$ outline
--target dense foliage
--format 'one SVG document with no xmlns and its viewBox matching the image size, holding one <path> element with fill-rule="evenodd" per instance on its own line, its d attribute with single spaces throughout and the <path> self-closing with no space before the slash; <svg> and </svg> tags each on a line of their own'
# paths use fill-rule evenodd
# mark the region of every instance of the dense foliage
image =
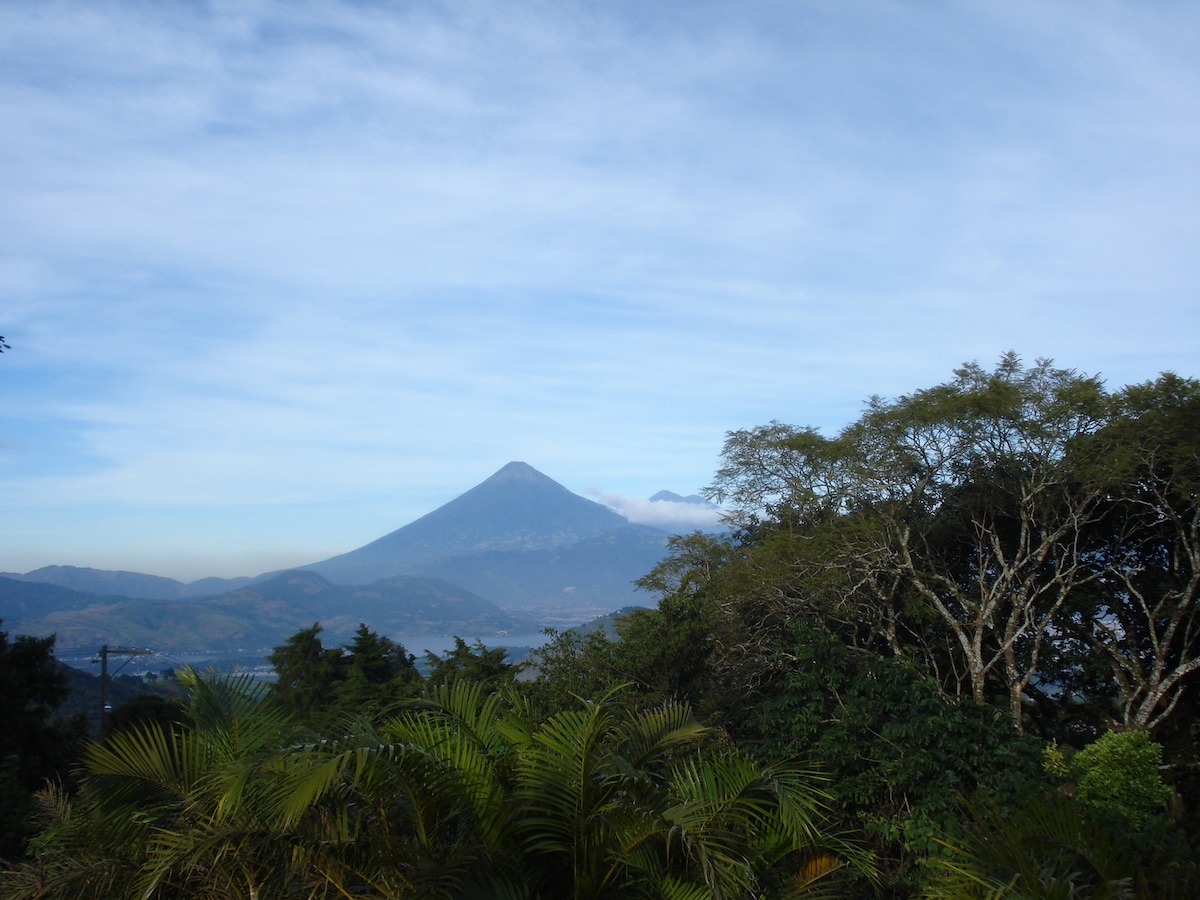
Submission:
<svg viewBox="0 0 1200 900">
<path fill-rule="evenodd" d="M 1041 361 L 1028 368 L 1010 353 L 991 372 L 969 363 L 944 384 L 892 400 L 872 399 L 862 417 L 833 437 L 778 423 L 730 433 L 710 496 L 730 510 L 731 535 L 674 538 L 671 555 L 641 582 L 661 595 L 657 609 L 626 617 L 617 640 L 566 633 L 547 650 L 535 695 L 541 702 L 630 680 L 648 703 L 667 696 L 684 697 L 739 744 L 771 757 L 801 751 L 829 772 L 836 818 L 875 851 L 888 892 L 903 896 L 929 882 L 929 863 L 948 854 L 943 835 L 959 816 L 960 796 L 982 794 L 999 817 L 1037 808 L 1047 790 L 1080 791 L 1071 808 L 1089 804 L 1098 782 L 1040 772 L 1038 747 L 1047 739 L 1078 749 L 1106 732 L 1139 734 L 1153 753 L 1159 734 L 1173 752 L 1164 760 L 1180 824 L 1195 822 L 1196 733 L 1189 720 L 1200 656 L 1200 383 L 1171 375 L 1109 394 L 1100 381 Z M 1141 788 L 1127 779 L 1119 798 L 1106 794 L 1120 824 L 1087 822 L 1087 827 L 1134 830 L 1150 824 Z M 1161 814 L 1167 799 L 1161 790 L 1151 804 Z"/>
<path fill-rule="evenodd" d="M 316 622 L 310 628 L 299 630 L 268 657 L 277 674 L 271 690 L 279 703 L 296 716 L 314 722 L 352 709 L 364 713 L 385 708 L 401 699 L 414 696 L 421 691 L 421 677 L 415 665 L 415 658 L 400 645 L 385 637 L 379 636 L 364 624 L 360 625 L 351 644 L 347 647 L 326 648 L 320 638 L 321 626 Z"/>
<path fill-rule="evenodd" d="M 246 678 L 212 680 L 191 675 L 190 722 L 177 727 L 154 721 L 116 735 L 86 752 L 78 796 L 69 800 L 52 788 L 42 794 L 46 823 L 29 864 L 7 876 L 6 897 L 260 897 L 601 898 L 746 896 L 764 890 L 782 898 L 822 884 L 856 859 L 853 850 L 819 828 L 824 797 L 807 767 L 787 761 L 765 766 L 717 738 L 680 703 L 636 711 L 606 696 L 534 723 L 518 699 L 463 680 L 448 684 L 380 719 L 350 722 L 336 736 L 317 739 L 297 727 L 289 714 Z"/>
<path fill-rule="evenodd" d="M 67 678 L 52 656 L 54 638 L 19 636 L 11 640 L 6 632 L 0 631 L 0 747 L 0 859 L 11 859 L 19 856 L 27 836 L 32 794 L 46 778 L 61 778 L 66 776 L 73 751 L 83 735 L 84 727 L 78 720 L 66 723 L 54 721 L 51 716 L 68 692 Z"/>
<path fill-rule="evenodd" d="M 969 364 L 951 382 L 891 401 L 873 400 L 863 417 L 832 438 L 777 423 L 730 435 L 711 495 L 728 503 L 742 532 L 731 600 L 749 620 L 766 624 L 751 640 L 769 645 L 776 631 L 799 616 L 819 620 L 855 646 L 920 662 L 949 695 L 968 695 L 978 703 L 1005 701 L 1015 729 L 1048 729 L 1062 704 L 1052 697 L 1050 714 L 1036 708 L 1047 689 L 1069 686 L 1101 727 L 1153 728 L 1170 716 L 1200 662 L 1200 528 L 1196 503 L 1200 472 L 1200 384 L 1170 375 L 1110 396 L 1097 380 L 1041 362 L 1027 369 L 1011 354 L 991 373 Z"/>
</svg>

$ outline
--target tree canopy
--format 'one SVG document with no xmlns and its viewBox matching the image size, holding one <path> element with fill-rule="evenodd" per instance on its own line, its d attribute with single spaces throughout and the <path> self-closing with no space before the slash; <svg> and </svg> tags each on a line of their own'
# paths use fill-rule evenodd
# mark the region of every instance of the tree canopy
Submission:
<svg viewBox="0 0 1200 900">
<path fill-rule="evenodd" d="M 342 715 L 347 711 L 380 711 L 403 699 L 414 696 L 422 690 L 422 678 L 415 665 L 415 658 L 400 645 L 374 632 L 364 623 L 360 623 L 352 642 L 344 647 L 326 648 L 320 637 L 322 628 L 318 622 L 300 630 L 274 649 L 268 657 L 277 674 L 270 690 L 278 702 L 298 717 L 315 722 Z"/>
<path fill-rule="evenodd" d="M 461 679 L 444 685 L 382 720 L 315 742 L 302 740 L 289 714 L 244 677 L 216 679 L 184 673 L 192 692 L 186 725 L 149 721 L 91 747 L 84 758 L 80 793 L 72 800 L 53 788 L 43 795 L 47 825 L 35 847 L 35 863 L 9 874 L 5 896 L 82 898 L 258 896 L 476 898 L 617 898 L 783 896 L 826 882 L 845 866 L 870 867 L 853 847 L 821 828 L 825 800 L 815 773 L 794 761 L 762 766 L 745 753 L 715 741 L 716 736 L 679 703 L 635 712 L 602 696 L 534 724 L 518 700 Z"/>
<path fill-rule="evenodd" d="M 1131 728 L 1152 727 L 1171 714 L 1189 676 L 1200 664 L 1200 620 L 1195 619 L 1200 560 L 1196 471 L 1200 468 L 1200 384 L 1171 375 L 1109 394 L 1098 378 L 1055 367 L 1045 359 L 1028 368 L 1010 353 L 991 371 L 968 363 L 949 382 L 891 400 L 873 399 L 862 416 L 833 437 L 778 423 L 730 433 L 709 496 L 727 505 L 740 539 L 716 580 L 709 571 L 680 573 L 679 550 L 654 576 L 675 595 L 701 582 L 755 626 L 740 651 L 742 664 L 763 666 L 772 635 L 798 617 L 819 621 L 856 645 L 920 661 L 949 695 L 967 695 L 982 704 L 1003 697 L 1015 729 L 1023 730 L 1046 691 L 1084 683 L 1076 676 L 1093 653 L 1109 661 L 1114 698 L 1079 697 L 1110 722 Z"/>
</svg>

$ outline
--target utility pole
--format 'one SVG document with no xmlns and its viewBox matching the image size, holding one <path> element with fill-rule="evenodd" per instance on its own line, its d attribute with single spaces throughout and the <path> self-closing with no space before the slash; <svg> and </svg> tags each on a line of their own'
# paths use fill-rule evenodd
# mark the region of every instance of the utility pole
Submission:
<svg viewBox="0 0 1200 900">
<path fill-rule="evenodd" d="M 111 648 L 106 644 L 101 647 L 99 654 L 101 665 L 100 688 L 100 730 L 102 739 L 108 735 L 108 707 L 107 696 L 108 674 L 108 656 L 112 654 L 129 656 L 131 660 L 133 656 L 152 654 L 150 650 L 130 648 Z"/>
</svg>

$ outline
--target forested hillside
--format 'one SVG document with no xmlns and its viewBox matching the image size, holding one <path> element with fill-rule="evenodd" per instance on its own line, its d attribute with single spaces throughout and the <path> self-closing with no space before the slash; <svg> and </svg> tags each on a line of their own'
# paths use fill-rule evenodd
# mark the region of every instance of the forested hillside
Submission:
<svg viewBox="0 0 1200 900">
<path fill-rule="evenodd" d="M 557 633 L 530 667 L 512 666 L 502 652 L 463 643 L 419 672 L 407 650 L 364 627 L 344 646 L 326 646 L 319 626 L 297 632 L 271 657 L 280 677 L 270 686 L 184 673 L 191 694 L 184 725 L 148 718 L 85 750 L 77 783 L 43 791 L 39 834 L 4 878 L 5 897 L 423 897 L 471 898 L 1030 897 L 1191 897 L 1200 894 L 1196 715 L 1200 638 L 1200 382 L 1173 374 L 1112 391 L 1097 378 L 1008 355 L 992 371 L 968 363 L 942 384 L 893 399 L 876 399 L 837 435 L 775 422 L 729 433 L 709 495 L 730 510 L 730 533 L 674 537 L 670 555 L 641 580 L 659 602 L 624 614 L 615 630 Z"/>
</svg>

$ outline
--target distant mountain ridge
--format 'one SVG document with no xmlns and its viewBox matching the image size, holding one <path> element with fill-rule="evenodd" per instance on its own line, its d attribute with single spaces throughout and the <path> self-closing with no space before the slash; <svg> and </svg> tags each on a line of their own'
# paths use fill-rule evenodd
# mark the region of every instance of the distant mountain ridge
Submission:
<svg viewBox="0 0 1200 900">
<path fill-rule="evenodd" d="M 496 605 L 459 586 L 435 578 L 401 577 L 359 586 L 334 585 L 315 573 L 291 571 L 217 597 L 176 600 L 152 600 L 91 594 L 43 583 L 23 582 L 0 577 L 0 617 L 7 632 L 41 635 L 57 634 L 59 652 L 92 650 L 105 643 L 152 647 L 161 653 L 219 649 L 270 649 L 301 628 L 319 621 L 332 641 L 348 640 L 361 621 L 385 635 L 472 634 L 535 629 L 536 624 L 527 618 L 505 612 Z"/>
<path fill-rule="evenodd" d="M 67 566 L 47 566 L 27 573 L 0 573 L 0 577 L 55 585 L 79 591 L 143 599 L 181 599 L 190 597 L 213 596 L 228 592 L 253 582 L 255 578 L 245 577 L 228 579 L 211 577 L 188 583 L 165 577 L 126 571 Z"/>
<path fill-rule="evenodd" d="M 0 580 L 0 614 L 6 630 L 17 628 L 36 635 L 58 631 L 61 640 L 81 647 L 102 642 L 211 650 L 224 646 L 271 646 L 301 627 L 320 621 L 332 638 L 363 623 L 386 635 L 455 633 L 467 636 L 517 629 L 533 632 L 546 624 L 575 624 L 617 608 L 646 602 L 634 586 L 665 554 L 669 532 L 633 523 L 611 509 L 573 493 L 524 462 L 510 462 L 481 483 L 428 514 L 360 548 L 292 570 L 239 579 L 205 579 L 189 584 L 138 573 L 54 566 Z M 663 507 L 695 501 L 662 491 Z"/>
</svg>

